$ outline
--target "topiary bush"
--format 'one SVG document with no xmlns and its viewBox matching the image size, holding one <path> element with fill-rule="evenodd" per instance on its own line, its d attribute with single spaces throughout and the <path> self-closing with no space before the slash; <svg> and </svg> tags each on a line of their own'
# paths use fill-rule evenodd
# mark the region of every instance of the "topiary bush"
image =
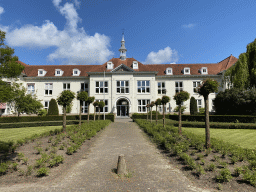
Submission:
<svg viewBox="0 0 256 192">
<path fill-rule="evenodd" d="M 57 103 L 55 99 L 51 99 L 49 103 L 48 114 L 49 115 L 59 115 L 59 112 Z"/>
<path fill-rule="evenodd" d="M 191 97 L 190 102 L 190 115 L 196 115 L 197 113 L 197 103 L 195 98 L 193 97 Z"/>
</svg>

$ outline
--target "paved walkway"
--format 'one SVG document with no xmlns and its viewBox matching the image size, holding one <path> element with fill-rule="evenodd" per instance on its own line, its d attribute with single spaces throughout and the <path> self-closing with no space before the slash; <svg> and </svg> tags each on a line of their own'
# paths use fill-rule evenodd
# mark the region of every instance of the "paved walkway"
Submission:
<svg viewBox="0 0 256 192">
<path fill-rule="evenodd" d="M 179 192 L 202 191 L 207 191 L 192 186 L 191 184 L 181 172 L 173 167 L 169 162 L 146 137 L 139 128 L 136 123 L 130 121 L 132 119 L 116 119 L 116 122 L 111 124 L 103 131 L 95 142 L 89 153 L 79 163 L 74 166 L 68 174 L 62 176 L 53 182 L 45 184 L 44 186 L 38 185 L 16 186 L 8 189 L 8 191 L 34 191 L 38 192 L 43 191 L 110 191 L 139 191 L 154 191 L 158 192 L 171 191 Z M 128 170 L 131 175 L 131 178 L 119 178 L 113 171 L 117 166 L 118 155 L 124 154 Z"/>
</svg>

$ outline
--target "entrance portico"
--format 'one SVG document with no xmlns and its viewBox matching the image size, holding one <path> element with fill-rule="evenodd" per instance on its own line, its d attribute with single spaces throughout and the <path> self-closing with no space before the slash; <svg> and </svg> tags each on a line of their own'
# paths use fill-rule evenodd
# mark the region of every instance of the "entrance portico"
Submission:
<svg viewBox="0 0 256 192">
<path fill-rule="evenodd" d="M 130 108 L 130 102 L 128 98 L 124 97 L 117 99 L 116 104 L 116 113 L 117 117 L 127 117 L 129 116 Z"/>
</svg>

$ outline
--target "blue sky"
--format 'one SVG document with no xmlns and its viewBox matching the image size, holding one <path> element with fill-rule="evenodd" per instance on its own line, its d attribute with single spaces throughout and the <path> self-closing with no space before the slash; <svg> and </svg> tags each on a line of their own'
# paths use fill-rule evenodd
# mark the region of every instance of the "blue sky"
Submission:
<svg viewBox="0 0 256 192">
<path fill-rule="evenodd" d="M 89 0 L 85 1 L 73 0 L 28 0 L 24 1 L 16 0 L 0 0 L 0 29 L 6 32 L 6 44 L 15 49 L 15 53 L 22 62 L 32 65 L 85 64 L 102 64 L 114 57 L 119 57 L 119 52 L 122 30 L 124 30 L 127 52 L 127 57 L 133 57 L 143 63 L 151 64 L 186 63 L 216 63 L 233 54 L 236 58 L 241 53 L 246 51 L 246 45 L 256 39 L 256 0 L 214 0 L 210 1 L 200 0 L 175 0 Z"/>
</svg>

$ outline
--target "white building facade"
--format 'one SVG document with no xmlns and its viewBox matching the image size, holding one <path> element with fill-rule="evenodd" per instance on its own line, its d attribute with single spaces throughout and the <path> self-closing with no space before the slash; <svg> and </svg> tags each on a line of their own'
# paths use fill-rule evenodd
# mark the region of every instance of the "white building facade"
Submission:
<svg viewBox="0 0 256 192">
<path fill-rule="evenodd" d="M 221 84 L 225 70 L 234 65 L 238 59 L 231 55 L 218 63 L 204 64 L 143 64 L 133 58 L 126 58 L 126 51 L 124 37 L 121 42 L 120 54 L 120 58 L 114 58 L 101 65 L 46 65 L 42 66 L 36 65 L 27 65 L 20 62 L 25 68 L 18 82 L 22 83 L 27 89 L 27 93 L 35 94 L 47 110 L 49 106 L 49 102 L 52 98 L 57 99 L 63 90 L 69 90 L 77 93 L 81 91 L 87 91 L 89 96 L 94 96 L 96 100 L 105 101 L 105 108 L 101 109 L 101 113 L 114 113 L 117 117 L 128 116 L 134 113 L 146 113 L 146 105 L 151 102 L 165 95 L 169 96 L 171 99 L 164 110 L 168 113 L 173 113 L 176 106 L 176 102 L 173 98 L 176 92 L 182 91 L 186 91 L 190 93 L 190 97 L 194 96 L 197 101 L 198 108 L 204 108 L 204 98 L 195 92 L 195 88 L 200 85 L 203 80 L 207 78 L 212 78 L 216 80 Z M 86 113 L 89 107 L 74 98 L 72 106 L 71 114 L 78 114 L 81 103 L 83 112 Z M 1 103 L 0 106 L 0 113 L 3 115 L 8 115 L 12 113 L 12 110 L 8 104 Z M 217 93 L 212 93 L 209 97 L 210 111 L 214 111 L 213 101 Z M 185 113 L 189 113 L 189 107 L 190 99 L 182 104 L 186 107 Z M 93 113 L 93 105 L 90 105 L 90 112 Z M 59 105 L 59 112 L 62 113 L 62 107 Z M 219 91 L 225 89 L 225 86 L 219 88 Z M 162 105 L 159 110 L 162 111 Z"/>
</svg>

